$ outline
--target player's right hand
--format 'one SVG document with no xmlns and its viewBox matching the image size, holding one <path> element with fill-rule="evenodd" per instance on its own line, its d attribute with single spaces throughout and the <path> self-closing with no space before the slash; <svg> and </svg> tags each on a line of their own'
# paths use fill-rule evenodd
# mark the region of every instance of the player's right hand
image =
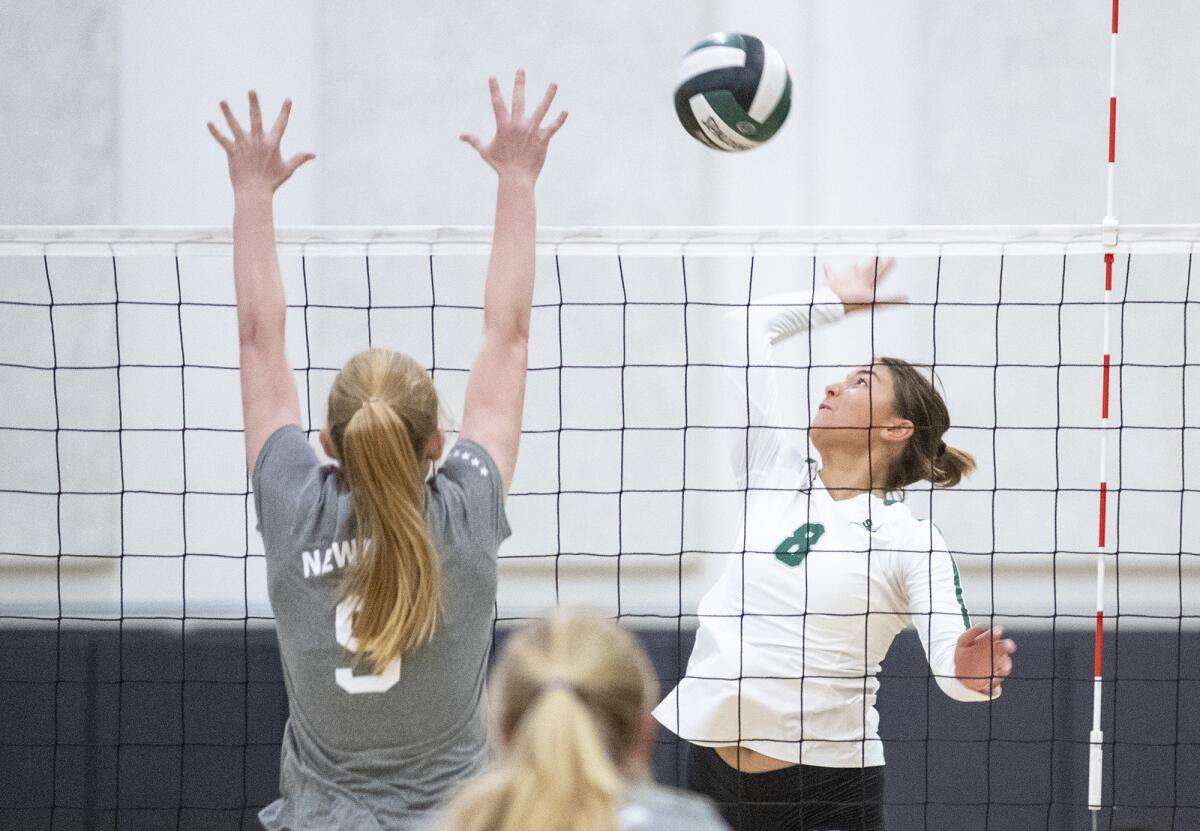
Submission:
<svg viewBox="0 0 1200 831">
<path fill-rule="evenodd" d="M 544 163 L 549 141 L 561 127 L 567 118 L 566 111 L 561 112 L 555 120 L 545 127 L 541 127 L 557 90 L 556 84 L 550 84 L 542 100 L 532 115 L 526 117 L 524 111 L 525 70 L 518 70 L 515 79 L 511 112 L 505 104 L 495 77 L 490 78 L 489 83 L 496 124 L 496 134 L 486 146 L 478 136 L 463 133 L 460 139 L 473 147 L 490 166 L 502 177 L 517 177 L 532 181 L 536 179 Z"/>
<path fill-rule="evenodd" d="M 999 689 L 1002 682 L 1011 674 L 1013 667 L 1012 654 L 1017 650 L 1014 640 L 1005 638 L 1002 626 L 989 629 L 976 625 L 963 632 L 959 637 L 956 646 L 955 662 L 956 674 L 960 682 L 972 690 L 990 695 Z"/>
<path fill-rule="evenodd" d="M 842 301 L 847 314 L 868 309 L 877 304 L 901 304 L 909 302 L 907 296 L 902 294 L 884 295 L 878 294 L 878 285 L 887 278 L 896 263 L 895 258 L 880 259 L 876 258 L 859 262 L 849 267 L 833 271 L 827 263 L 824 267 L 826 283 L 838 296 Z"/>
</svg>

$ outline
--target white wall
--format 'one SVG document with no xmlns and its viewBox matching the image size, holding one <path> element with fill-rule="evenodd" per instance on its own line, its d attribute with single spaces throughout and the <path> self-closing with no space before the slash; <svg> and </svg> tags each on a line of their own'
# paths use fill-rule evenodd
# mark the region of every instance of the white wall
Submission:
<svg viewBox="0 0 1200 831">
<path fill-rule="evenodd" d="M 712 174 L 719 161 L 680 131 L 671 101 L 676 60 L 691 43 L 707 32 L 710 3 L 670 0 L 653 4 L 627 0 L 599 4 L 526 2 L 495 4 L 451 0 L 434 5 L 378 2 L 326 6 L 323 14 L 322 138 L 326 153 L 317 174 L 322 182 L 321 222 L 332 224 L 491 224 L 493 175 L 457 137 L 465 131 L 491 136 L 492 115 L 485 79 L 495 73 L 508 99 L 514 70 L 525 67 L 533 100 L 552 79 L 561 85 L 556 106 L 570 111 L 568 125 L 555 141 L 540 187 L 540 221 L 547 225 L 717 222 L 719 197 Z"/>
<path fill-rule="evenodd" d="M 321 153 L 318 109 L 320 35 L 317 0 L 294 0 L 250 3 L 221 0 L 199 4 L 124 0 L 109 7 L 118 13 L 119 96 L 111 103 L 119 128 L 117 222 L 140 225 L 228 224 L 231 211 L 231 196 L 222 153 L 204 126 L 211 119 L 228 133 L 217 103 L 226 98 L 247 125 L 246 90 L 256 88 L 263 103 L 265 123 L 269 126 L 285 95 L 297 102 L 288 133 L 291 143 Z M 276 219 L 279 224 L 313 224 L 318 220 L 319 184 L 313 176 L 300 176 L 290 183 L 286 199 L 279 200 Z"/>
<path fill-rule="evenodd" d="M 33 3 L 5 0 L 0 5 L 0 128 L 0 224 L 75 223 L 110 223 L 120 221 L 117 205 L 119 119 L 117 113 L 119 82 L 116 15 L 104 0 Z"/>
<path fill-rule="evenodd" d="M 230 205 L 219 152 L 203 130 L 220 96 L 238 101 L 254 85 L 270 107 L 288 94 L 297 102 L 287 147 L 317 151 L 319 160 L 290 182 L 279 201 L 280 223 L 379 224 L 470 224 L 491 219 L 490 174 L 456 139 L 463 130 L 486 132 L 490 115 L 484 80 L 526 66 L 533 86 L 555 79 L 572 120 L 555 145 L 540 192 L 544 224 L 885 224 L 1093 222 L 1103 214 L 1110 4 L 1105 0 L 882 4 L 861 0 L 811 2 L 694 0 L 479 4 L 470 2 L 252 3 L 32 3 L 0 2 L 0 103 L 7 114 L 0 166 L 0 223 L 226 223 Z M 1125 222 L 1183 222 L 1195 219 L 1200 169 L 1192 138 L 1200 125 L 1200 56 L 1190 40 L 1200 23 L 1200 6 L 1182 0 L 1123 8 L 1119 68 L 1118 215 Z M 738 157 L 720 157 L 688 139 L 676 123 L 670 101 L 676 60 L 692 42 L 718 28 L 755 32 L 778 46 L 790 64 L 796 84 L 793 111 L 784 130 L 766 147 Z"/>
</svg>

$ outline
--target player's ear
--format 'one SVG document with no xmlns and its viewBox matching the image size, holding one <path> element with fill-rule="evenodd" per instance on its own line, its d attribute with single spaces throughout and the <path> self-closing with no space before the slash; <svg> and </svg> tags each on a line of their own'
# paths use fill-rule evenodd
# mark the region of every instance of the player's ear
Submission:
<svg viewBox="0 0 1200 831">
<path fill-rule="evenodd" d="M 322 429 L 319 435 L 320 443 L 323 450 L 329 458 L 340 461 L 338 456 L 336 447 L 330 434 L 327 429 Z"/>
<path fill-rule="evenodd" d="M 443 430 L 437 429 L 427 442 L 425 456 L 428 461 L 435 463 L 442 457 L 444 450 L 445 438 L 445 434 Z"/>
<path fill-rule="evenodd" d="M 886 441 L 902 442 L 906 441 L 912 437 L 914 430 L 914 426 L 912 422 L 906 419 L 896 419 L 887 427 L 883 431 L 883 436 Z"/>
</svg>

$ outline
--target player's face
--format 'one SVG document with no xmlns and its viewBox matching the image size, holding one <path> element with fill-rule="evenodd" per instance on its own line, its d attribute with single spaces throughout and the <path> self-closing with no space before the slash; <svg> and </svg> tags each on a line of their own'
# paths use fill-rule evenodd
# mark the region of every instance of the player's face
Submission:
<svg viewBox="0 0 1200 831">
<path fill-rule="evenodd" d="M 868 428 L 884 426 L 893 416 L 893 382 L 890 371 L 882 363 L 858 368 L 849 373 L 842 381 L 826 386 L 824 398 L 810 422 L 814 441 L 831 440 L 840 445 L 857 444 L 866 445 Z"/>
</svg>

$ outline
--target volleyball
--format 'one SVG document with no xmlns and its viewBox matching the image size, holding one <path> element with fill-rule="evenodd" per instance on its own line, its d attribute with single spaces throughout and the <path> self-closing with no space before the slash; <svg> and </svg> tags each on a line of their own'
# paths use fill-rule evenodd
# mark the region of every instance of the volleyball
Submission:
<svg viewBox="0 0 1200 831">
<path fill-rule="evenodd" d="M 745 151 L 759 146 L 775 135 L 787 117 L 790 107 L 791 79 L 783 59 L 778 50 L 757 37 L 736 33 L 715 33 L 703 39 L 689 50 L 680 63 L 674 99 L 676 112 L 683 126 L 694 138 L 712 149 L 729 152 Z"/>
</svg>

